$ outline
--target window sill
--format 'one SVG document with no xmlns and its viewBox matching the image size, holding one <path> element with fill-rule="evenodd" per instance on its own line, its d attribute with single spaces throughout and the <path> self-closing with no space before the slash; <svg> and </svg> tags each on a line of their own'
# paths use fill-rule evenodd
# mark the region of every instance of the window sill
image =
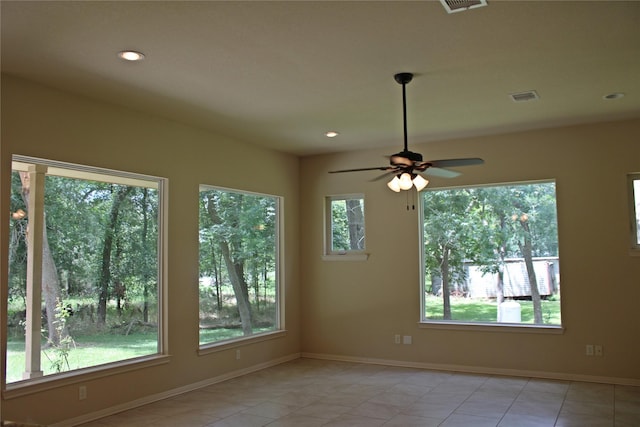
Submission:
<svg viewBox="0 0 640 427">
<path fill-rule="evenodd" d="M 169 363 L 171 357 L 167 355 L 154 355 L 90 367 L 62 373 L 49 375 L 38 378 L 20 381 L 6 385 L 6 389 L 3 394 L 4 399 L 9 399 L 37 393 L 67 385 L 74 384 L 125 372 L 147 368 L 153 366 Z"/>
<path fill-rule="evenodd" d="M 279 338 L 286 336 L 287 332 L 286 330 L 277 330 L 279 331 L 267 332 L 260 334 L 254 335 L 250 337 L 242 337 L 217 343 L 211 343 L 203 344 L 199 347 L 198 354 L 200 356 L 227 350 L 244 345 L 256 343 Z"/>
<path fill-rule="evenodd" d="M 322 258 L 323 261 L 365 261 L 369 258 L 369 254 L 363 253 L 345 253 L 343 254 L 333 254 L 323 255 Z"/>
<path fill-rule="evenodd" d="M 449 330 L 468 331 L 520 333 L 547 334 L 564 334 L 564 327 L 557 325 L 541 325 L 525 324 L 503 323 L 480 323 L 464 322 L 442 321 L 424 321 L 419 323 L 419 328 L 424 329 L 438 329 Z"/>
</svg>

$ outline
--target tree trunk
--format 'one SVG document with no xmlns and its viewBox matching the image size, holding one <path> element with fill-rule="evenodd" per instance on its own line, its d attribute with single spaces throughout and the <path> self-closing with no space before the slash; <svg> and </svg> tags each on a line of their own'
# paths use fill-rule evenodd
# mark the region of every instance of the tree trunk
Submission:
<svg viewBox="0 0 640 427">
<path fill-rule="evenodd" d="M 149 317 L 149 304 L 148 300 L 149 296 L 149 266 L 147 262 L 147 256 L 148 246 L 147 242 L 148 230 L 148 189 L 144 187 L 143 192 L 142 206 L 143 220 L 142 236 L 141 234 L 144 264 L 143 283 L 143 319 L 144 323 L 149 323 L 148 319 Z"/>
<path fill-rule="evenodd" d="M 235 263 L 231 256 L 231 252 L 229 247 L 229 243 L 225 240 L 221 239 L 218 244 L 222 256 L 233 288 L 242 325 L 244 335 L 252 335 L 252 330 L 251 305 L 248 296 L 248 286 L 244 279 L 243 263 Z M 213 223 L 218 224 L 223 223 L 214 205 L 214 201 L 211 197 L 207 204 L 207 211 Z"/>
<path fill-rule="evenodd" d="M 102 262 L 101 273 L 99 281 L 99 297 L 97 315 L 98 313 L 98 324 L 103 325 L 106 323 L 107 302 L 109 295 L 109 285 L 111 281 L 111 257 L 118 218 L 120 211 L 120 207 L 132 189 L 132 187 L 119 187 L 114 196 L 108 222 L 105 228 L 105 232 L 102 255 Z"/>
<path fill-rule="evenodd" d="M 530 231 L 528 222 L 525 218 L 524 220 L 520 220 L 520 224 L 524 232 L 524 236 L 523 243 L 519 242 L 519 246 L 524 259 L 530 285 L 534 316 L 534 324 L 543 324 L 541 300 L 538 288 L 537 281 L 532 258 L 532 245 Z"/>
<path fill-rule="evenodd" d="M 360 201 L 359 199 L 348 199 L 346 202 L 346 210 L 348 225 L 350 248 L 352 250 L 360 250 L 364 249 L 364 218 Z"/>
<path fill-rule="evenodd" d="M 441 264 L 442 289 L 443 303 L 443 320 L 451 320 L 450 288 L 449 279 L 450 279 L 449 270 L 449 249 L 445 248 L 443 251 L 443 256 Z"/>
<path fill-rule="evenodd" d="M 56 333 L 55 323 L 56 319 L 56 306 L 61 297 L 60 284 L 54 260 L 49 246 L 46 223 L 46 215 L 44 215 L 44 220 L 42 246 L 42 292 L 45 304 L 45 308 L 47 323 L 48 339 L 54 345 L 58 345 L 60 340 L 69 335 L 66 326 L 61 333 Z M 29 199 L 30 187 L 29 174 L 26 172 L 20 172 L 20 177 L 22 185 L 22 196 L 27 212 L 29 212 Z M 32 250 L 30 247 L 26 250 Z"/>
<path fill-rule="evenodd" d="M 238 265 L 233 263 L 231 257 L 228 243 L 222 240 L 219 245 L 229 276 L 236 297 L 237 305 L 242 325 L 243 333 L 245 336 L 252 335 L 251 307 L 247 294 L 247 287 L 242 276 L 239 276 L 238 271 Z"/>
</svg>

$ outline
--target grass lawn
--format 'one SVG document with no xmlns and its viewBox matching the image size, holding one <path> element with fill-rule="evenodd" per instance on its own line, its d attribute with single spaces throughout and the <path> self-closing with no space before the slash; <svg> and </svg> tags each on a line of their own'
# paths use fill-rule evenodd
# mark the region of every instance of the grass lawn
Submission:
<svg viewBox="0 0 640 427">
<path fill-rule="evenodd" d="M 144 333 L 133 333 L 128 335 L 112 334 L 100 334 L 74 337 L 76 346 L 69 351 L 68 360 L 70 369 L 74 370 L 153 354 L 157 353 L 157 335 L 155 331 Z M 20 339 L 10 339 L 7 344 L 7 383 L 15 382 L 22 379 L 22 374 L 25 368 L 25 349 L 24 338 Z M 243 334 L 242 329 L 202 329 L 200 333 L 200 344 L 215 342 L 239 337 Z M 56 373 L 52 361 L 56 359 L 56 355 L 53 349 L 47 349 L 41 352 L 41 366 L 45 376 Z M 273 330 L 273 328 L 257 328 L 253 330 L 256 334 Z"/>
<path fill-rule="evenodd" d="M 157 335 L 154 331 L 149 333 L 138 333 L 127 335 L 118 335 L 108 334 L 80 337 L 74 338 L 76 346 L 69 351 L 68 360 L 70 369 L 73 370 L 153 354 L 157 353 Z M 7 383 L 15 382 L 22 379 L 22 374 L 25 367 L 25 350 L 24 339 L 8 340 L 7 347 Z M 41 367 L 45 376 L 55 373 L 52 361 L 57 357 L 53 349 L 46 349 L 41 352 Z"/>
<path fill-rule="evenodd" d="M 451 297 L 451 314 L 452 320 L 458 321 L 475 322 L 491 322 L 495 323 L 497 319 L 497 304 L 495 300 L 483 299 L 476 299 L 456 297 Z M 542 307 L 543 323 L 549 325 L 561 325 L 560 310 L 560 301 L 542 300 Z M 425 299 L 427 312 L 426 318 L 432 320 L 443 320 L 443 300 L 441 296 L 427 295 Z M 521 323 L 529 324 L 533 324 L 533 303 L 530 301 L 517 301 L 521 307 Z"/>
</svg>

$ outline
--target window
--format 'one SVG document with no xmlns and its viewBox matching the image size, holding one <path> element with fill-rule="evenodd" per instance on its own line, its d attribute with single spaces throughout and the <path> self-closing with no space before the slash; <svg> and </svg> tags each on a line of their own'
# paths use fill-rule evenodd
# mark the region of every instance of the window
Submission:
<svg viewBox="0 0 640 427">
<path fill-rule="evenodd" d="M 200 186 L 200 215 L 199 238 L 200 251 L 199 272 L 199 341 L 201 346 L 273 332 L 281 328 L 280 311 L 279 245 L 280 197 L 271 196 Z"/>
<path fill-rule="evenodd" d="M 640 251 L 640 174 L 630 174 L 628 177 L 629 201 L 630 213 L 630 231 L 631 249 L 634 251 Z"/>
<path fill-rule="evenodd" d="M 161 284 L 160 247 L 162 179 L 18 156 L 13 156 L 12 169 L 9 263 L 8 324 L 6 383 L 10 383 L 161 353 L 160 333 L 161 316 L 159 303 Z"/>
<path fill-rule="evenodd" d="M 326 198 L 326 224 L 325 251 L 327 255 L 342 255 L 352 253 L 363 253 L 365 246 L 364 200 L 364 195 L 330 196 Z"/>
<path fill-rule="evenodd" d="M 503 323 L 512 324 L 561 325 L 560 306 L 560 288 L 555 182 L 536 182 L 519 184 L 435 190 L 422 192 L 423 261 L 422 314 L 424 322 Z"/>
</svg>

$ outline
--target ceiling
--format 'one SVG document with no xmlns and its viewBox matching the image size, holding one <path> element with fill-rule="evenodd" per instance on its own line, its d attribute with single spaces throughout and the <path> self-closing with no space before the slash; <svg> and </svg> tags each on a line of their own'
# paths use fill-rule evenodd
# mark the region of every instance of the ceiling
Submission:
<svg viewBox="0 0 640 427">
<path fill-rule="evenodd" d="M 407 87 L 409 145 L 413 143 L 635 117 L 640 117 L 640 1 L 488 1 L 488 6 L 449 15 L 439 1 L 100 1 L 1 1 L 1 64 L 3 73 L 27 78 L 47 85 L 162 116 L 281 151 L 302 155 L 387 146 L 394 151 L 402 147 L 402 91 L 392 77 L 399 72 L 412 72 L 417 76 Z M 115 55 L 123 49 L 139 50 L 147 56 L 143 61 L 129 64 Z M 509 94 L 536 90 L 540 99 L 516 103 Z M 602 96 L 619 91 L 626 95 L 622 99 L 606 100 Z M 330 139 L 323 133 L 334 129 L 341 135 Z"/>
</svg>

